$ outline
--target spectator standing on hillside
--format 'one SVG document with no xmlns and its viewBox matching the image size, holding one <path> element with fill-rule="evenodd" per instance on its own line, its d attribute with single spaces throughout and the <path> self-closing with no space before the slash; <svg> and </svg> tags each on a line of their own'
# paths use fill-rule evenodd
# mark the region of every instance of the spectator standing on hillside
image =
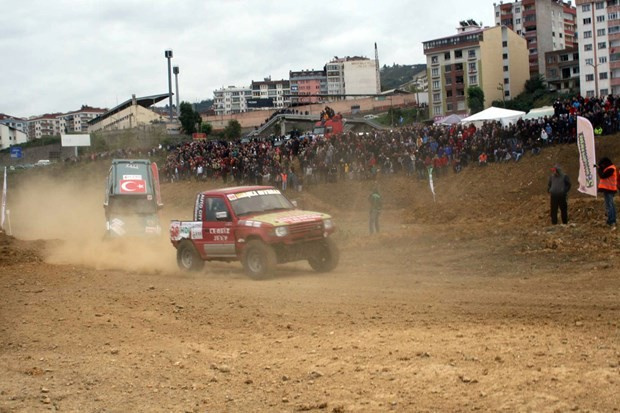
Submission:
<svg viewBox="0 0 620 413">
<path fill-rule="evenodd" d="M 551 221 L 553 225 L 557 225 L 558 221 L 557 214 L 559 207 L 561 214 L 562 224 L 566 225 L 568 223 L 567 204 L 567 196 L 571 187 L 570 178 L 565 174 L 563 172 L 559 165 L 556 165 L 551 169 L 552 173 L 549 178 L 548 183 L 548 192 L 550 195 L 550 207 Z"/>
<path fill-rule="evenodd" d="M 597 167 L 600 180 L 599 179 L 598 190 L 604 194 L 604 199 L 607 216 L 607 224 L 612 230 L 616 230 L 616 211 L 614 201 L 614 196 L 618 188 L 617 184 L 618 178 L 617 168 L 608 157 L 603 157 L 598 163 Z"/>
<path fill-rule="evenodd" d="M 377 188 L 375 187 L 369 197 L 370 209 L 369 226 L 370 234 L 379 233 L 379 216 L 381 211 L 382 205 L 382 201 L 381 196 Z"/>
</svg>

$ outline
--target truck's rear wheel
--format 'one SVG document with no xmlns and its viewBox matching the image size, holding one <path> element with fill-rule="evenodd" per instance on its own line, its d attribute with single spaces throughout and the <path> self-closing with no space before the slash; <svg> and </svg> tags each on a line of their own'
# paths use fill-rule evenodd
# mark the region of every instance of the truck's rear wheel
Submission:
<svg viewBox="0 0 620 413">
<path fill-rule="evenodd" d="M 330 238 L 326 238 L 320 241 L 314 246 L 313 245 L 311 256 L 307 259 L 310 265 L 316 272 L 327 272 L 331 271 L 337 267 L 339 260 L 339 251 L 334 241 Z"/>
<path fill-rule="evenodd" d="M 177 249 L 177 261 L 178 267 L 182 270 L 187 271 L 191 271 L 195 272 L 200 271 L 204 268 L 204 262 L 196 250 L 194 246 L 191 242 L 185 241 L 180 244 Z"/>
<path fill-rule="evenodd" d="M 272 247 L 258 240 L 252 240 L 246 246 L 243 253 L 242 262 L 246 273 L 250 278 L 259 279 L 267 277 L 273 274 L 277 261 L 276 255 Z"/>
</svg>

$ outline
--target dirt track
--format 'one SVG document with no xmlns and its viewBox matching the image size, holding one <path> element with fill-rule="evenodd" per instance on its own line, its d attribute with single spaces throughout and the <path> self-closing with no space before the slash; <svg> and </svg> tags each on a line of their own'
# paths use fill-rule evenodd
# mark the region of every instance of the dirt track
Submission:
<svg viewBox="0 0 620 413">
<path fill-rule="evenodd" d="M 391 411 L 578 411 L 599 412 L 618 411 L 620 397 L 620 286 L 618 236 L 602 226 L 602 201 L 571 194 L 569 210 L 573 226 L 549 228 L 545 190 L 547 165 L 558 160 L 568 164 L 573 152 L 552 147 L 543 158 L 526 158 L 521 164 L 491 165 L 486 172 L 471 168 L 456 177 L 436 179 L 438 199 L 434 205 L 426 185 L 399 177 L 380 181 L 386 202 L 382 235 L 367 237 L 365 200 L 371 183 L 336 184 L 313 189 L 299 198 L 303 206 L 324 210 L 336 216 L 342 256 L 340 266 L 331 275 L 314 274 L 306 262 L 282 266 L 274 278 L 259 282 L 246 278 L 239 264 L 209 264 L 202 275 L 181 274 L 174 268 L 174 251 L 166 241 L 146 247 L 131 245 L 104 246 L 96 240 L 103 215 L 97 189 L 81 191 L 81 206 L 62 207 L 72 189 L 70 179 L 36 188 L 46 202 L 34 201 L 28 184 L 17 189 L 12 214 L 15 238 L 0 238 L 0 411 L 69 411 L 288 412 L 293 411 L 362 412 Z M 205 185 L 186 184 L 164 185 L 165 218 L 188 218 L 194 193 Z M 567 168 L 575 184 L 577 171 Z"/>
</svg>

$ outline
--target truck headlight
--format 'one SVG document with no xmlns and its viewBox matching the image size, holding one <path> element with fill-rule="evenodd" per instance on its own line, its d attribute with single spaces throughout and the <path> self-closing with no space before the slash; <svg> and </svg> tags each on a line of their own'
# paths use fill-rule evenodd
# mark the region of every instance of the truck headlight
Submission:
<svg viewBox="0 0 620 413">
<path fill-rule="evenodd" d="M 287 226 L 278 226 L 280 227 L 276 227 L 274 232 L 276 236 L 281 237 L 283 237 L 289 234 L 289 230 Z"/>
<path fill-rule="evenodd" d="M 327 230 L 332 229 L 334 227 L 334 223 L 333 223 L 332 219 L 325 219 L 324 222 L 324 228 Z"/>
</svg>

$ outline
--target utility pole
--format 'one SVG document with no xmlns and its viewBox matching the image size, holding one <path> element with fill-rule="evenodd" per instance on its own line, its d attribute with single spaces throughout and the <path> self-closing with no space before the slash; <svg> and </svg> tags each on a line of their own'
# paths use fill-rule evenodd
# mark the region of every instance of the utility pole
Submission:
<svg viewBox="0 0 620 413">
<path fill-rule="evenodd" d="M 173 51 L 171 50 L 166 50 L 165 52 L 165 56 L 168 62 L 167 61 L 168 69 L 168 75 L 169 97 L 169 118 L 171 122 L 173 119 L 172 98 L 172 91 L 171 70 L 171 59 L 173 56 Z"/>
<path fill-rule="evenodd" d="M 176 101 L 177 117 L 181 116 L 180 115 L 179 96 L 178 76 L 179 72 L 179 68 L 178 66 L 174 66 L 173 68 L 173 72 L 175 76 L 176 92 Z"/>
</svg>

